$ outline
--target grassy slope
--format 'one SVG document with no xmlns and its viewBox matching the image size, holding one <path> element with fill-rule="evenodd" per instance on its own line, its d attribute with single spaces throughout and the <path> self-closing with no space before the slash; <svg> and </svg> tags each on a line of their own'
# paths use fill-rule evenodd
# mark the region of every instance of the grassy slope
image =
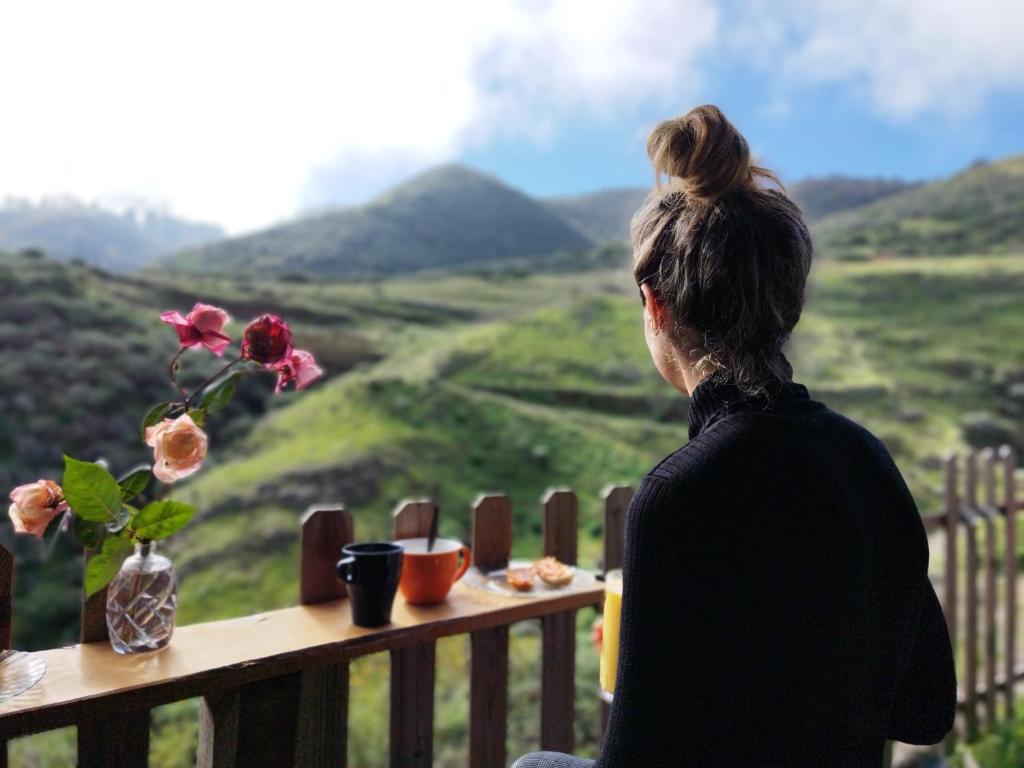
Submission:
<svg viewBox="0 0 1024 768">
<path fill-rule="evenodd" d="M 654 372 L 643 346 L 638 303 L 625 270 L 572 276 L 542 275 L 524 279 L 461 277 L 361 285 L 258 285 L 243 289 L 206 283 L 209 293 L 238 291 L 292 308 L 326 307 L 349 316 L 347 327 L 383 356 L 296 398 L 259 421 L 229 455 L 217 455 L 185 492 L 199 502 L 206 520 L 178 536 L 171 549 L 183 575 L 181 618 L 185 623 L 294 603 L 297 517 L 307 503 L 341 497 L 354 513 L 359 536 L 387 535 L 389 510 L 403 496 L 430 494 L 445 510 L 443 534 L 468 537 L 468 506 L 478 490 L 505 490 L 513 498 L 516 554 L 533 555 L 539 545 L 539 495 L 548 485 L 570 485 L 581 495 L 581 562 L 596 564 L 601 485 L 609 481 L 635 483 L 649 465 L 685 441 L 685 419 L 666 409 L 674 395 Z M 862 421 L 887 442 L 925 512 L 935 511 L 940 453 L 962 445 L 961 424 L 965 411 L 998 408 L 996 381 L 1024 358 L 1024 260 L 1014 256 L 818 264 L 808 306 L 790 351 L 800 380 L 841 411 Z M 353 670 L 352 765 L 380 765 L 386 740 L 386 659 L 362 660 Z M 465 734 L 465 643 L 456 638 L 439 647 L 437 730 L 439 765 L 463 765 Z M 513 640 L 511 752 L 536 745 L 537 628 L 526 623 Z M 194 703 L 161 710 L 154 750 L 158 765 L 187 765 L 191 757 L 179 751 L 181 729 L 194 729 Z M 581 631 L 578 724 L 581 753 L 596 745 L 594 701 L 588 682 L 596 678 L 596 661 Z M 329 319 L 313 316 L 306 331 L 324 333 Z M 594 614 L 581 612 L 581 629 Z"/>
<path fill-rule="evenodd" d="M 866 257 L 880 253 L 904 255 L 957 255 L 967 253 L 1011 253 L 1021 251 L 1024 238 L 1024 156 L 1014 156 L 995 162 L 975 165 L 948 180 L 932 183 L 903 192 L 867 206 L 826 218 L 815 228 L 816 242 L 821 251 L 845 257 Z"/>
</svg>

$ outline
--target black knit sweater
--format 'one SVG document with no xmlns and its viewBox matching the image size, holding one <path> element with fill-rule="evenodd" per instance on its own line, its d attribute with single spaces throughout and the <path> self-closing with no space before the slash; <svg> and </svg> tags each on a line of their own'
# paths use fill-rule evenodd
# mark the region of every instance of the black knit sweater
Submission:
<svg viewBox="0 0 1024 768">
<path fill-rule="evenodd" d="M 607 730 L 595 768 L 682 766 L 881 766 L 885 738 L 921 745 L 939 742 L 952 727 L 956 697 L 956 679 L 949 636 L 941 608 L 927 575 L 929 544 L 915 503 L 884 445 L 864 428 L 811 398 L 803 385 L 791 382 L 774 386 L 767 395 L 748 397 L 730 383 L 709 377 L 694 389 L 689 408 L 690 441 L 658 463 L 642 480 L 627 512 L 623 574 L 624 584 L 618 677 Z"/>
</svg>

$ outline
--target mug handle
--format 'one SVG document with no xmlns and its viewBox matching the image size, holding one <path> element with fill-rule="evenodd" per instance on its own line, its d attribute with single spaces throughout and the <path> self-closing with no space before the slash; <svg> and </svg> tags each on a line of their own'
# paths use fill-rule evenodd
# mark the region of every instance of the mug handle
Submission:
<svg viewBox="0 0 1024 768">
<path fill-rule="evenodd" d="M 467 571 L 471 563 L 472 554 L 470 548 L 464 545 L 460 549 L 462 557 L 462 562 L 457 569 L 453 578 L 453 582 L 458 581 Z"/>
<path fill-rule="evenodd" d="M 337 562 L 336 567 L 338 578 L 343 581 L 347 582 L 352 570 L 355 562 L 355 556 L 348 556 Z"/>
</svg>

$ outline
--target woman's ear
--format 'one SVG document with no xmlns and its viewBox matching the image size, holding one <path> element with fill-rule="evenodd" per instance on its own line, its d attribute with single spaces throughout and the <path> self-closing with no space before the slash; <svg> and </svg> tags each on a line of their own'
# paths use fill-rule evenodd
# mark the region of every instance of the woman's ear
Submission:
<svg viewBox="0 0 1024 768">
<path fill-rule="evenodd" d="M 644 296 L 645 302 L 645 311 L 649 314 L 651 327 L 653 332 L 658 333 L 664 328 L 666 317 L 666 312 L 664 307 L 658 299 L 648 283 L 644 282 L 641 286 L 641 290 Z"/>
</svg>

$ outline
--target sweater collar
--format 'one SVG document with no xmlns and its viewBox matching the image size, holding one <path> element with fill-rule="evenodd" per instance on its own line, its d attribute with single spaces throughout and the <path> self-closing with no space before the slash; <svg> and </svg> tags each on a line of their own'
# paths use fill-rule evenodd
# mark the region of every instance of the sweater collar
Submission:
<svg viewBox="0 0 1024 768">
<path fill-rule="evenodd" d="M 756 395 L 750 395 L 744 392 L 724 374 L 712 374 L 701 381 L 691 394 L 688 408 L 689 438 L 693 439 L 725 414 L 731 411 L 758 408 L 767 410 L 775 406 L 778 402 L 794 399 L 810 400 L 809 393 L 804 385 L 791 381 L 775 381 L 767 385 L 764 391 Z"/>
</svg>

